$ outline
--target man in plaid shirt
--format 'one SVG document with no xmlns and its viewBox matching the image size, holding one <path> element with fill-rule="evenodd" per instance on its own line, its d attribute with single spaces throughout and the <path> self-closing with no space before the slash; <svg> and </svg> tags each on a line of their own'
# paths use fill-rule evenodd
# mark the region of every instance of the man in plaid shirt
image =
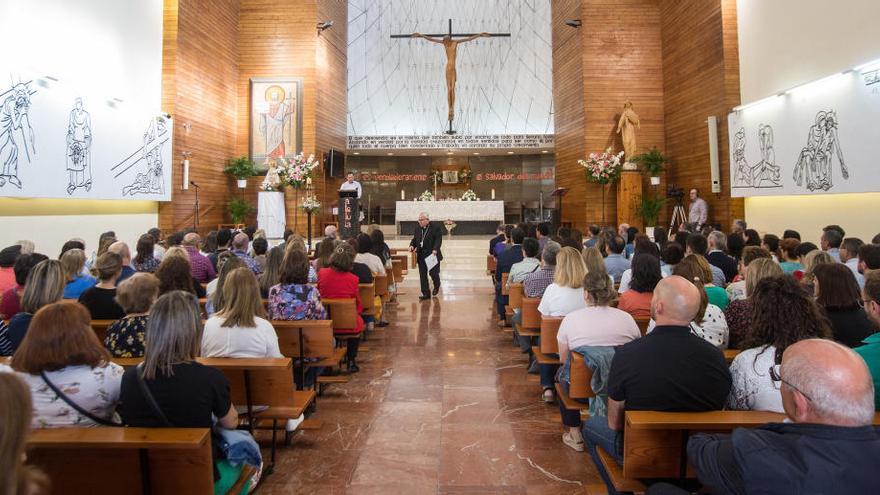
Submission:
<svg viewBox="0 0 880 495">
<path fill-rule="evenodd" d="M 553 241 L 548 241 L 545 246 L 541 254 L 542 263 L 540 268 L 536 271 L 528 275 L 523 281 L 524 295 L 531 298 L 538 298 L 542 297 L 546 288 L 553 282 L 556 264 L 556 257 L 561 248 L 560 244 Z"/>
<path fill-rule="evenodd" d="M 184 248 L 188 253 L 191 266 L 191 272 L 193 277 L 198 283 L 205 284 L 213 280 L 216 276 L 215 270 L 210 260 L 199 252 L 199 245 L 201 241 L 200 236 L 196 233 L 189 233 L 185 235 L 182 243 Z"/>
<path fill-rule="evenodd" d="M 239 233 L 233 238 L 232 247 L 232 253 L 239 257 L 254 274 L 259 275 L 261 272 L 259 265 L 247 252 L 249 241 L 248 235 L 244 233 Z"/>
</svg>

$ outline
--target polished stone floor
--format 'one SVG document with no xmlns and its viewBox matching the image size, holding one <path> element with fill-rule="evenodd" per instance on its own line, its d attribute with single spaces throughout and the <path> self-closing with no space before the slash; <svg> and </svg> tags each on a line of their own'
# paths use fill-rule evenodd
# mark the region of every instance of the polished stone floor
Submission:
<svg viewBox="0 0 880 495">
<path fill-rule="evenodd" d="M 584 485 L 600 482 L 587 454 L 574 452 L 562 444 L 558 408 L 541 401 L 537 376 L 525 374 L 526 358 L 513 346 L 510 335 L 496 328 L 490 308 L 493 294 L 487 278 L 481 281 L 456 281 L 455 268 L 445 264 L 444 288 L 441 297 L 419 303 L 416 271 L 411 271 L 398 304 L 389 306 L 390 326 L 375 331 L 360 358 L 361 370 L 349 384 L 331 386 L 319 400 L 313 419 L 322 421 L 321 429 L 298 431 L 291 446 L 280 449 L 276 470 L 260 488 L 259 493 L 346 494 L 496 494 L 584 494 Z"/>
</svg>

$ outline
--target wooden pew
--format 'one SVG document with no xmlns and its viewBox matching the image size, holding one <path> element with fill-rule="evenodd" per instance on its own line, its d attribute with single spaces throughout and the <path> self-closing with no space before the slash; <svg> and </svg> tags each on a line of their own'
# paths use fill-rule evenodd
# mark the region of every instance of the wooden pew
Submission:
<svg viewBox="0 0 880 495">
<path fill-rule="evenodd" d="M 39 467 L 52 479 L 52 494 L 86 493 L 96 495 L 126 493 L 160 493 L 213 494 L 213 466 L 210 429 L 204 428 L 134 428 L 94 427 L 90 428 L 53 428 L 32 430 L 27 437 L 28 463 Z"/>
<path fill-rule="evenodd" d="M 375 287 L 375 283 L 369 284 L 359 284 L 359 296 L 362 302 L 364 308 L 361 315 L 375 315 L 375 306 L 374 299 L 376 294 Z"/>
<path fill-rule="evenodd" d="M 388 282 L 389 280 L 387 275 L 374 275 L 375 294 L 379 296 L 383 302 L 387 302 L 390 298 L 390 294 L 388 290 Z"/>
<path fill-rule="evenodd" d="M 392 272 L 395 283 L 403 283 L 403 269 L 405 262 L 398 259 L 392 258 Z"/>
<path fill-rule="evenodd" d="M 542 315 L 540 325 L 540 346 L 533 346 L 532 351 L 539 364 L 560 364 L 559 358 L 555 358 L 549 355 L 559 353 L 557 336 L 563 317 L 543 317 Z"/>
<path fill-rule="evenodd" d="M 322 298 L 322 303 L 327 310 L 332 323 L 337 344 L 340 345 L 347 340 L 360 338 L 362 332 L 352 333 L 337 333 L 337 329 L 353 329 L 357 327 L 356 299 L 352 298 Z"/>
<path fill-rule="evenodd" d="M 647 330 L 651 319 L 650 317 L 639 317 L 634 319 L 640 331 L 642 338 L 647 334 Z"/>
<path fill-rule="evenodd" d="M 570 378 L 569 387 L 569 393 L 566 394 L 559 383 L 555 384 L 556 393 L 558 398 L 566 409 L 571 410 L 585 410 L 589 409 L 589 404 L 574 399 L 584 400 L 595 396 L 591 386 L 593 372 L 586 365 L 583 355 L 575 352 L 571 352 Z"/>
<path fill-rule="evenodd" d="M 272 436 L 271 460 L 264 470 L 265 474 L 270 474 L 274 466 L 278 428 L 285 429 L 287 419 L 297 419 L 315 401 L 316 391 L 297 391 L 294 384 L 292 360 L 288 358 L 200 358 L 195 360 L 204 365 L 214 367 L 223 372 L 229 382 L 232 402 L 237 405 L 243 405 L 247 411 L 241 416 L 249 417 L 248 428 L 251 432 L 262 424 L 266 423 L 271 424 Z M 113 358 L 112 361 L 124 367 L 137 366 L 144 358 Z M 289 434 L 285 431 L 285 438 L 289 443 Z"/>
<path fill-rule="evenodd" d="M 537 309 L 540 303 L 540 298 L 533 298 L 523 297 L 521 301 L 522 313 L 522 323 L 519 330 L 519 335 L 527 337 L 537 337 L 541 335 L 541 315 Z"/>
<path fill-rule="evenodd" d="M 494 256 L 490 255 L 487 255 L 487 266 L 486 270 L 488 275 L 492 275 L 495 273 L 497 266 L 497 260 Z"/>
<path fill-rule="evenodd" d="M 505 315 L 508 320 L 512 317 L 516 309 L 521 309 L 523 296 L 523 287 L 522 283 L 513 283 L 508 288 L 508 304 L 505 308 Z"/>
<path fill-rule="evenodd" d="M 410 252 L 404 252 L 406 253 L 394 254 L 392 256 L 392 264 L 394 260 L 400 260 L 401 264 L 401 274 L 405 276 L 408 272 L 408 262 L 410 258 Z"/>
<path fill-rule="evenodd" d="M 729 365 L 732 361 L 741 351 L 737 349 L 727 349 L 723 351 L 725 359 Z"/>
<path fill-rule="evenodd" d="M 117 320 L 91 320 L 91 326 L 102 345 L 105 341 L 106 336 L 108 328 Z"/>
<path fill-rule="evenodd" d="M 298 358 L 302 363 L 305 358 L 319 358 L 319 361 L 304 364 L 300 370 L 300 383 L 304 383 L 304 375 L 307 369 L 315 367 L 330 368 L 337 368 L 345 355 L 345 349 L 334 347 L 332 324 L 332 320 L 302 320 L 290 321 L 273 320 L 271 322 L 278 336 L 280 350 L 285 357 Z M 320 387 L 332 383 L 346 383 L 352 378 L 346 374 L 336 376 L 322 376 L 317 379 Z"/>
</svg>

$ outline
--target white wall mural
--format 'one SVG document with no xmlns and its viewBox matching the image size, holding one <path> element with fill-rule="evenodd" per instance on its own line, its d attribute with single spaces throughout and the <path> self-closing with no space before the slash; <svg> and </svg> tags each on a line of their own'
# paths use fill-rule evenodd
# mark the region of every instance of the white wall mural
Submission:
<svg viewBox="0 0 880 495">
<path fill-rule="evenodd" d="M 36 2 L 21 0 L 0 0 L 0 46 L 17 47 L 0 58 L 0 196 L 19 197 L 170 200 L 172 119 L 161 112 L 162 1 L 158 0 L 138 2 L 117 2 L 110 0 L 43 0 Z M 52 32 L 52 36 L 33 35 Z"/>
<path fill-rule="evenodd" d="M 451 132 L 461 135 L 553 134 L 551 20 L 549 0 L 353 0 L 349 2 L 348 49 L 348 136 L 436 136 Z M 444 41 L 443 36 L 449 34 L 450 28 L 454 36 Z M 417 33 L 425 36 L 411 37 Z"/>
<path fill-rule="evenodd" d="M 728 115 L 731 160 L 730 175 L 731 193 L 733 197 L 867 192 L 880 191 L 880 177 L 874 169 L 876 156 L 880 155 L 880 141 L 875 123 L 880 116 L 880 68 L 864 71 L 852 71 L 830 77 Z"/>
</svg>

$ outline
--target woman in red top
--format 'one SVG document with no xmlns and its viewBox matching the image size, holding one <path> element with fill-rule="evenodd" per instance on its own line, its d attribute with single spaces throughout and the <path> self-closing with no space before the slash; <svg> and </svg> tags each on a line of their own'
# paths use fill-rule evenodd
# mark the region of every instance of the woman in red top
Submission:
<svg viewBox="0 0 880 495">
<path fill-rule="evenodd" d="M 360 315 L 364 310 L 359 295 L 359 278 L 351 272 L 355 255 L 354 249 L 347 243 L 335 240 L 333 252 L 330 258 L 329 267 L 319 269 L 317 286 L 321 298 L 352 298 L 356 299 L 357 326 L 353 329 L 334 329 L 336 335 L 358 335 L 364 330 L 364 322 Z M 355 372 L 359 371 L 356 360 L 360 338 L 347 338 L 347 359 L 350 372 Z M 323 242 L 330 242 L 328 239 Z"/>
<path fill-rule="evenodd" d="M 651 317 L 651 303 L 654 289 L 662 278 L 659 259 L 648 253 L 640 253 L 634 256 L 632 264 L 632 279 L 629 290 L 625 291 L 619 298 L 618 309 L 625 311 L 634 317 Z"/>
</svg>

